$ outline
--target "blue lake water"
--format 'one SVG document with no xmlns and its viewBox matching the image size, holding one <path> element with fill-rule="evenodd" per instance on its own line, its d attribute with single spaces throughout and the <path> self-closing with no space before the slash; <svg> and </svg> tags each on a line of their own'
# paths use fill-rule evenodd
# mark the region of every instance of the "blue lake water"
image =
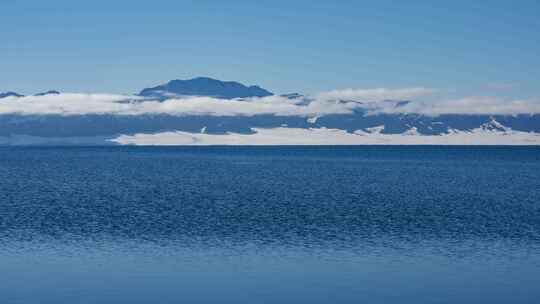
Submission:
<svg viewBox="0 0 540 304">
<path fill-rule="evenodd" d="M 540 148 L 536 147 L 432 147 L 48 147 L 0 148 L 0 303 L 357 303 L 532 303 L 540 298 Z"/>
</svg>

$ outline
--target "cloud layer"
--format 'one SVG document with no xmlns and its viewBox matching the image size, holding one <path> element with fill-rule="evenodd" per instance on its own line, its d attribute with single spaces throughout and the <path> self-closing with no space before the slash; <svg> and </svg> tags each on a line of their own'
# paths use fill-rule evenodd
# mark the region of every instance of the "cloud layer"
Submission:
<svg viewBox="0 0 540 304">
<path fill-rule="evenodd" d="M 136 96 L 104 94 L 79 94 L 67 93 L 56 95 L 0 98 L 0 114 L 37 115 L 85 115 L 90 114 L 129 115 L 162 114 L 181 116 L 191 115 L 236 116 L 272 115 L 285 116 L 319 117 L 331 114 L 350 114 L 361 108 L 371 115 L 381 114 L 412 113 L 435 116 L 445 114 L 480 114 L 495 115 L 540 114 L 540 100 L 515 100 L 491 97 L 465 97 L 457 99 L 445 99 L 434 95 L 436 90 L 421 87 L 417 88 L 389 89 L 384 88 L 370 89 L 351 89 L 330 91 L 306 98 L 291 99 L 279 96 L 275 96 L 237 100 L 226 100 L 207 97 L 192 97 L 162 101 L 149 100 Z M 400 104 L 395 101 L 412 100 L 406 104 Z"/>
<path fill-rule="evenodd" d="M 305 104 L 301 99 L 293 100 L 278 96 L 240 100 L 229 100 L 206 97 L 193 97 L 178 99 L 170 99 L 163 101 L 145 100 L 138 97 L 130 96 L 99 94 L 62 94 L 45 96 L 11 97 L 0 99 L 0 114 L 41 115 L 51 114 L 66 115 L 104 114 L 123 115 L 164 114 L 181 116 L 187 115 L 238 116 L 248 116 L 270 114 L 284 116 L 312 116 L 332 114 L 350 114 L 355 105 L 315 100 Z"/>
<path fill-rule="evenodd" d="M 436 92 L 436 90 L 422 87 L 417 87 L 413 88 L 390 89 L 386 88 L 362 89 L 353 89 L 335 90 L 318 94 L 316 99 L 330 101 L 341 100 L 360 101 L 369 103 L 387 100 L 412 100 L 431 95 Z"/>
<path fill-rule="evenodd" d="M 413 102 L 398 108 L 392 108 L 388 107 L 375 110 L 372 113 L 413 113 L 434 116 L 446 114 L 481 115 L 485 114 L 490 115 L 507 115 L 530 114 L 536 114 L 540 113 L 540 102 L 532 100 L 508 100 L 503 98 L 479 96 L 475 97 L 466 97 L 459 99 L 446 100 L 434 102 Z"/>
</svg>

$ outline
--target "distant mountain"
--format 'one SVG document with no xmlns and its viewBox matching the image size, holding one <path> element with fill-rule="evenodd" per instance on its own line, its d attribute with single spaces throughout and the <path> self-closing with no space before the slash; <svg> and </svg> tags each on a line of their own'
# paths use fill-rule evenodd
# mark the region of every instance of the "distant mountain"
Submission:
<svg viewBox="0 0 540 304">
<path fill-rule="evenodd" d="M 138 94 L 141 96 L 162 99 L 174 97 L 191 96 L 206 96 L 227 99 L 254 97 L 264 97 L 273 95 L 274 94 L 258 86 L 246 86 L 238 82 L 230 81 L 222 81 L 206 77 L 199 77 L 194 79 L 184 80 L 172 80 L 166 84 L 144 89 Z"/>
<path fill-rule="evenodd" d="M 158 114 L 150 111 L 135 115 L 118 115 L 113 113 L 72 115 L 56 114 L 22 114 L 17 112 L 21 103 L 13 101 L 14 111 L 0 112 L 0 145 L 65 144 L 95 144 L 134 143 L 145 144 L 162 143 L 185 144 L 352 144 L 521 144 L 540 145 L 540 114 L 535 113 L 514 115 L 458 114 L 425 115 L 416 113 L 375 111 L 379 109 L 399 109 L 415 101 L 399 100 L 370 101 L 337 99 L 328 101 L 332 104 L 354 104 L 348 112 L 301 114 L 285 112 L 245 115 L 228 112 L 224 115 L 200 114 Z M 237 82 L 226 82 L 209 78 L 195 78 L 190 80 L 174 80 L 162 85 L 142 90 L 140 94 L 144 99 L 161 100 L 173 97 L 181 98 L 185 96 L 204 96 L 231 99 L 269 96 L 273 93 L 256 86 L 246 86 Z M 312 102 L 318 102 L 315 98 L 297 93 L 279 95 L 288 99 L 282 106 L 309 107 Z M 0 98 L 22 95 L 13 92 L 1 93 Z M 34 96 L 61 94 L 57 91 L 48 91 Z M 117 101 L 134 106 L 139 100 Z M 0 101 L 0 105 L 10 101 Z"/>
<path fill-rule="evenodd" d="M 11 92 L 0 93 L 0 98 L 13 97 L 24 97 L 24 95 L 19 94 L 15 92 L 13 92 L 9 91 Z M 39 96 L 54 95 L 58 95 L 61 93 L 58 91 L 54 90 L 50 90 L 48 91 L 39 93 L 32 95 L 35 96 Z"/>
<path fill-rule="evenodd" d="M 520 136 L 528 134 L 537 138 L 529 144 L 540 144 L 540 114 L 506 115 L 469 115 L 449 114 L 432 117 L 418 114 L 389 114 L 367 115 L 365 111 L 359 110 L 352 114 L 334 114 L 317 117 L 281 116 L 272 114 L 248 116 L 228 116 L 194 115 L 178 116 L 162 114 L 134 115 L 118 115 L 104 114 L 62 116 L 64 115 L 28 115 L 6 114 L 0 115 L 0 144 L 9 144 L 10 138 L 23 135 L 44 138 L 55 138 L 56 143 L 62 138 L 70 139 L 79 138 L 115 138 L 123 134 L 136 134 L 140 133 L 151 134 L 163 132 L 180 131 L 196 134 L 203 133 L 209 135 L 225 135 L 231 132 L 246 135 L 253 134 L 255 129 L 265 129 L 286 128 L 308 130 L 338 130 L 352 134 L 360 134 L 368 138 L 372 136 L 382 136 L 383 141 L 386 135 L 407 136 L 411 135 L 428 136 L 441 136 L 456 134 L 497 134 L 502 141 L 520 132 Z M 463 141 L 462 144 L 474 144 L 475 141 Z M 332 137 L 331 133 L 327 136 Z"/>
<path fill-rule="evenodd" d="M 58 95 L 61 93 L 58 91 L 52 90 L 48 90 L 50 91 L 35 94 L 34 96 L 39 96 L 54 95 Z"/>
<path fill-rule="evenodd" d="M 13 97 L 22 97 L 25 95 L 21 95 L 17 93 L 13 92 L 6 92 L 4 93 L 0 93 L 0 98 Z"/>
</svg>

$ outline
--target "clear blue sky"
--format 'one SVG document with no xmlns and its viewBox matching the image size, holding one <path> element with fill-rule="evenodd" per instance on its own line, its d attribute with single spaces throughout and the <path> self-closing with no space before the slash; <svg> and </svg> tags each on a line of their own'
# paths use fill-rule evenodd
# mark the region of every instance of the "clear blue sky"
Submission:
<svg viewBox="0 0 540 304">
<path fill-rule="evenodd" d="M 45 1 L 2 0 L 0 4 L 0 91 L 12 90 L 28 93 L 49 89 L 58 89 L 64 91 L 128 93 L 172 79 L 205 76 L 260 85 L 277 93 L 297 91 L 311 93 L 325 90 L 351 87 L 355 88 L 423 86 L 481 94 L 512 94 L 518 96 L 540 96 L 540 1 L 293 1 L 117 1 L 111 0 L 75 1 L 71 0 Z"/>
</svg>

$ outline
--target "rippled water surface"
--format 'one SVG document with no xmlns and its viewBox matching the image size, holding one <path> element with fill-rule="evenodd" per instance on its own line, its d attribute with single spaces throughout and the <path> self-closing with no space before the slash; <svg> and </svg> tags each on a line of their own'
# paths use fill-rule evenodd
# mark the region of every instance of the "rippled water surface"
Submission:
<svg viewBox="0 0 540 304">
<path fill-rule="evenodd" d="M 540 296 L 540 149 L 536 147 L 182 147 L 159 148 L 138 147 L 31 147 L 27 148 L 0 148 L 0 303 L 413 303 L 531 303 Z"/>
</svg>

